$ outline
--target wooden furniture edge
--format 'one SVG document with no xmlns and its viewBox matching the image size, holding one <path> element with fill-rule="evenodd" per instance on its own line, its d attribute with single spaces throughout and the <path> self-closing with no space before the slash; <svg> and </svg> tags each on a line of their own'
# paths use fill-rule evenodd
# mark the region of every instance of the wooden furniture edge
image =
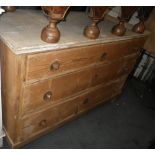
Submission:
<svg viewBox="0 0 155 155">
<path fill-rule="evenodd" d="M 18 124 L 21 107 L 21 106 L 17 103 L 22 102 L 22 90 L 25 71 L 24 72 L 25 62 L 25 56 L 21 55 L 17 56 L 13 53 L 11 51 L 9 47 L 5 45 L 5 43 L 4 42 L 0 40 L 1 48 L 0 46 L 1 52 L 1 59 L 2 79 L 2 109 L 6 109 L 9 111 L 7 112 L 2 112 L 4 120 L 3 119 L 3 123 L 5 130 L 9 130 L 11 134 L 9 136 L 11 139 L 16 140 L 16 136 L 18 132 Z M 9 107 L 9 108 L 6 107 L 10 106 Z M 9 80 L 9 84 L 8 82 Z"/>
</svg>

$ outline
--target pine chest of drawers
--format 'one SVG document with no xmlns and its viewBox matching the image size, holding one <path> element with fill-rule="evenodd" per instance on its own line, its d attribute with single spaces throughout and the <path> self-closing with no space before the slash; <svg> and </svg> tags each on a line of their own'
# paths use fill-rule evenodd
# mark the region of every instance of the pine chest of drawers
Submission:
<svg viewBox="0 0 155 155">
<path fill-rule="evenodd" d="M 12 147 L 15 148 L 19 147 L 44 134 L 60 126 L 66 122 L 107 101 L 113 98 L 121 93 L 125 82 L 129 74 L 132 70 L 140 53 L 139 50 L 143 45 L 148 34 L 138 35 L 128 30 L 127 35 L 123 37 L 119 37 L 113 36 L 110 32 L 110 28 L 115 24 L 106 20 L 99 26 L 103 26 L 103 36 L 101 35 L 99 39 L 93 40 L 89 40 L 82 35 L 82 30 L 81 25 L 85 26 L 88 21 L 85 18 L 82 14 L 76 13 L 71 14 L 68 17 L 67 22 L 59 25 L 62 32 L 62 36 L 60 42 L 56 44 L 48 44 L 41 41 L 39 35 L 40 29 L 46 20 L 41 13 L 34 11 L 28 13 L 25 11 L 17 10 L 15 13 L 2 16 L 0 23 L 0 32 L 1 38 L 0 45 L 2 72 L 2 92 L 4 127 L 9 141 Z M 78 22 L 72 22 L 76 15 L 76 18 L 80 17 Z M 71 26 L 74 31 L 68 31 Z"/>
</svg>

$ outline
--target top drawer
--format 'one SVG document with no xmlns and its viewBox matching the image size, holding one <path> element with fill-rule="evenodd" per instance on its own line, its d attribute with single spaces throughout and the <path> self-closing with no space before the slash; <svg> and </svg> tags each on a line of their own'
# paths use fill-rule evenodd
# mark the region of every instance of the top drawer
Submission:
<svg viewBox="0 0 155 155">
<path fill-rule="evenodd" d="M 32 82 L 37 80 L 51 77 L 55 75 L 62 74 L 62 72 L 65 73 L 82 68 L 82 67 L 90 65 L 95 63 L 102 62 L 100 61 L 107 63 L 110 61 L 112 61 L 124 56 L 127 55 L 137 52 L 137 48 L 143 45 L 144 41 L 144 38 L 140 38 L 142 39 L 137 39 L 125 41 L 122 41 L 114 43 L 102 44 L 87 46 L 75 48 L 61 50 L 57 51 L 53 51 L 44 53 L 40 53 L 36 54 L 28 55 L 27 60 L 27 64 L 26 81 L 32 81 Z"/>
</svg>

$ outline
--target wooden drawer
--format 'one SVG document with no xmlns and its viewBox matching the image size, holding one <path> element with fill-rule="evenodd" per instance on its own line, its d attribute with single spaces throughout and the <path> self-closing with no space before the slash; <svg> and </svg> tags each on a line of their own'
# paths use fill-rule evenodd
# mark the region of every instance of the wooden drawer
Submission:
<svg viewBox="0 0 155 155">
<path fill-rule="evenodd" d="M 78 72 L 75 72 L 71 74 L 67 74 L 62 76 L 57 77 L 53 79 L 45 80 L 41 82 L 26 86 L 24 90 L 23 108 L 23 113 L 25 113 L 36 110 L 44 106 L 47 106 L 57 104 L 58 101 L 64 98 L 66 98 L 76 93 L 86 89 L 90 87 L 91 86 L 92 74 L 92 68 L 88 68 L 88 69 Z"/>
<path fill-rule="evenodd" d="M 121 70 L 123 62 L 123 59 L 121 59 L 119 60 L 109 64 L 103 64 L 95 66 L 94 70 L 93 71 L 92 86 L 94 86 L 102 83 L 106 83 L 116 78 Z"/>
<path fill-rule="evenodd" d="M 119 73 L 118 72 L 118 76 L 121 76 L 126 74 L 127 75 L 133 70 L 137 60 L 139 54 L 133 54 L 135 55 L 128 56 L 123 58 L 123 62 L 122 67 Z"/>
<path fill-rule="evenodd" d="M 28 55 L 27 60 L 27 62 L 26 81 L 30 81 L 32 82 L 37 80 L 51 77 L 55 75 L 57 75 L 75 70 L 83 67 L 92 64 L 100 62 L 109 63 L 107 62 L 112 61 L 118 59 L 123 56 L 131 54 L 137 52 L 138 47 L 142 46 L 144 39 L 136 39 L 134 40 L 122 41 L 114 43 L 96 45 L 88 46 L 81 47 L 68 49 L 43 53 Z"/>
<path fill-rule="evenodd" d="M 21 135 L 19 139 L 21 138 L 23 139 L 27 139 L 27 138 L 39 133 L 47 129 L 55 126 L 61 122 L 62 122 L 65 120 L 70 118 L 71 117 L 75 116 L 75 113 L 76 115 L 78 109 L 77 106 L 77 99 L 73 99 L 73 100 L 65 102 L 64 103 L 51 108 L 47 110 L 45 110 L 41 112 L 38 111 L 38 112 L 28 116 L 22 119 L 21 124 L 22 124 L 21 129 Z"/>
<path fill-rule="evenodd" d="M 136 60 L 138 56 L 138 54 L 133 54 L 129 56 L 127 56 L 122 58 L 117 61 L 115 61 L 112 63 L 108 64 L 104 64 L 98 65 L 94 68 L 93 72 L 92 85 L 93 86 L 103 83 L 106 83 L 112 80 L 122 76 L 124 75 L 128 75 L 132 70 L 135 64 Z"/>
</svg>

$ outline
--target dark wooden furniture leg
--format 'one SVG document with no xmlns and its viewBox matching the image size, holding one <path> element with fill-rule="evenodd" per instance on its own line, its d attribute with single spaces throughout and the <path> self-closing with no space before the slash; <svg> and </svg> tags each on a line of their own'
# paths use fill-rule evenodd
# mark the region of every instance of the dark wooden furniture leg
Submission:
<svg viewBox="0 0 155 155">
<path fill-rule="evenodd" d="M 122 6 L 121 9 L 121 17 L 118 17 L 119 21 L 119 23 L 112 28 L 112 33 L 115 35 L 119 36 L 123 36 L 125 34 L 126 30 L 125 23 L 129 21 L 132 16 L 138 8 L 139 7 L 131 6 Z"/>
<path fill-rule="evenodd" d="M 62 7 L 56 6 L 43 6 L 42 9 L 45 14 L 45 15 L 49 17 L 49 24 L 45 27 L 43 29 L 41 33 L 41 39 L 46 42 L 49 43 L 55 43 L 59 41 L 60 37 L 60 32 L 58 28 L 57 27 L 57 23 L 62 20 L 63 20 L 69 8 L 69 6 L 60 6 Z"/>
<path fill-rule="evenodd" d="M 145 29 L 144 21 L 140 21 L 140 22 L 134 25 L 132 30 L 137 33 L 142 33 L 146 30 Z"/>
<path fill-rule="evenodd" d="M 145 9 L 144 11 L 143 7 L 139 7 L 138 12 L 138 14 L 139 22 L 133 26 L 132 31 L 133 29 L 133 32 L 139 33 L 143 33 L 145 31 L 145 27 L 144 22 L 146 20 L 144 15 L 145 13 Z M 141 12 L 141 13 L 140 14 L 140 12 Z"/>
<path fill-rule="evenodd" d="M 100 31 L 97 24 L 101 21 L 106 13 L 106 11 L 107 11 L 109 7 L 107 6 L 102 7 L 94 6 L 96 7 L 91 7 L 90 10 L 90 14 L 89 16 L 92 21 L 91 25 L 87 26 L 84 30 L 84 34 L 87 38 L 91 39 L 95 39 L 99 37 Z"/>
</svg>

